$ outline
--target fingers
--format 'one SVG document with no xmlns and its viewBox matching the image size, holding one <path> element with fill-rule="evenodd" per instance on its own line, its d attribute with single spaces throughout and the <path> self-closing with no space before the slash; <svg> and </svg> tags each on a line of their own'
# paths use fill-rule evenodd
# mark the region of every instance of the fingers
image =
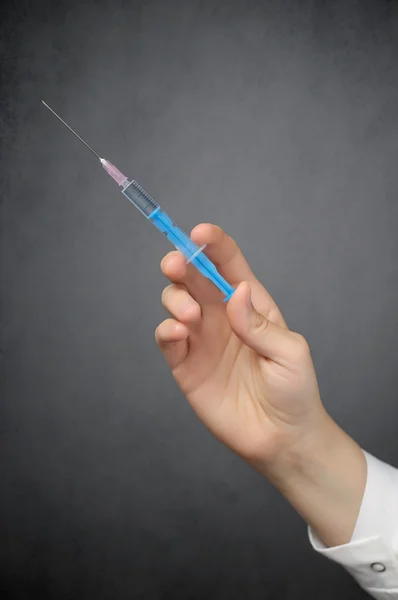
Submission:
<svg viewBox="0 0 398 600">
<path fill-rule="evenodd" d="M 201 307 L 191 296 L 184 285 L 174 283 L 164 288 L 162 295 L 162 304 L 177 321 L 188 324 L 197 322 L 201 316 Z"/>
<path fill-rule="evenodd" d="M 219 227 L 209 223 L 202 223 L 194 228 L 191 233 L 192 240 L 199 246 L 206 245 L 204 252 L 215 264 L 220 272 L 232 285 L 238 283 L 243 280 L 255 280 L 255 277 L 236 242 Z M 185 264 L 185 258 L 179 257 L 179 253 L 172 252 L 167 255 L 162 263 L 162 270 L 167 277 L 171 277 L 173 281 L 182 281 L 188 285 L 196 285 L 205 278 L 200 276 L 194 267 Z"/>
<path fill-rule="evenodd" d="M 166 277 L 172 281 L 177 282 L 181 282 L 187 277 L 187 273 L 189 265 L 187 264 L 185 259 L 181 252 L 177 251 L 171 251 L 163 257 L 160 264 L 161 270 Z"/>
<path fill-rule="evenodd" d="M 298 335 L 272 322 L 264 316 L 255 310 L 251 302 L 251 291 L 249 282 L 242 282 L 236 289 L 227 306 L 227 313 L 231 327 L 237 336 L 248 346 L 263 356 L 272 360 L 284 366 L 295 362 L 299 354 L 305 352 L 304 344 L 301 343 Z"/>
<path fill-rule="evenodd" d="M 206 255 L 214 262 L 222 275 L 232 284 L 236 284 L 244 280 L 250 280 L 255 279 L 254 275 L 236 242 L 219 227 L 209 223 L 204 223 L 196 226 L 192 231 L 191 236 L 192 240 L 199 246 L 207 244 L 205 251 Z"/>
<path fill-rule="evenodd" d="M 155 332 L 155 338 L 159 347 L 164 355 L 171 368 L 172 369 L 176 368 L 185 358 L 188 352 L 188 330 L 186 326 L 173 319 L 165 319 L 157 328 Z"/>
<path fill-rule="evenodd" d="M 219 226 L 205 223 L 196 226 L 191 233 L 192 239 L 199 245 L 207 244 L 205 252 L 216 265 L 220 273 L 234 286 L 243 280 L 250 281 L 254 304 L 257 310 L 268 317 L 271 321 L 286 329 L 287 325 L 275 302 L 269 293 L 256 278 L 235 241 L 230 238 Z M 161 268 L 164 275 L 173 282 L 183 283 L 187 288 L 191 296 L 201 305 L 203 314 L 214 306 L 222 306 L 222 295 L 212 283 L 198 272 L 192 264 L 187 265 L 182 253 L 174 251 L 166 255 L 161 262 Z"/>
<path fill-rule="evenodd" d="M 165 288 L 162 294 L 162 304 L 170 313 L 174 318 L 163 321 L 156 330 L 155 335 L 156 340 L 171 368 L 175 369 L 179 364 L 185 360 L 188 352 L 188 339 L 189 333 L 188 326 L 198 322 L 201 317 L 201 309 L 199 305 L 190 295 L 184 285 L 173 283 Z"/>
<path fill-rule="evenodd" d="M 202 305 L 207 305 L 210 303 L 222 304 L 222 295 L 220 291 L 191 264 L 187 264 L 184 256 L 178 251 L 172 251 L 165 256 L 161 262 L 161 269 L 163 273 L 170 281 L 183 284 L 187 289 L 190 295 L 198 302 Z"/>
</svg>

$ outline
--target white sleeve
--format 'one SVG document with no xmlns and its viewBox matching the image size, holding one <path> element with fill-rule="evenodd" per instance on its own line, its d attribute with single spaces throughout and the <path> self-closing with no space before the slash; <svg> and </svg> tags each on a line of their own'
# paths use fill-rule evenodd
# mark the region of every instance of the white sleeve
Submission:
<svg viewBox="0 0 398 600">
<path fill-rule="evenodd" d="M 342 565 L 366 592 L 378 600 L 398 600 L 398 470 L 364 451 L 367 462 L 367 478 L 365 490 L 355 528 L 350 542 L 341 546 L 331 547 L 325 546 L 312 529 L 308 528 L 309 538 L 312 546 L 317 552 Z"/>
</svg>

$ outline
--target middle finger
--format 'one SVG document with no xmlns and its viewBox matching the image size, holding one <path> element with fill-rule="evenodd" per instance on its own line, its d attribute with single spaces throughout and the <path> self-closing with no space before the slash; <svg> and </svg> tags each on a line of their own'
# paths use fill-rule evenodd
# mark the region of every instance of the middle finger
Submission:
<svg viewBox="0 0 398 600">
<path fill-rule="evenodd" d="M 223 305 L 223 295 L 212 282 L 205 277 L 191 264 L 187 264 L 184 256 L 178 251 L 172 251 L 165 256 L 161 262 L 161 269 L 164 275 L 173 282 L 183 284 L 187 289 L 190 295 L 203 307 L 210 304 L 216 304 Z"/>
</svg>

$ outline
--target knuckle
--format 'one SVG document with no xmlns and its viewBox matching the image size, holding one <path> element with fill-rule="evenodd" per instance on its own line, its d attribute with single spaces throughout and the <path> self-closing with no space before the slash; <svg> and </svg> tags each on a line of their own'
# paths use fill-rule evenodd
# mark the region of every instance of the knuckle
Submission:
<svg viewBox="0 0 398 600">
<path fill-rule="evenodd" d="M 294 334 L 295 346 L 295 355 L 298 360 L 305 359 L 310 355 L 310 348 L 308 343 L 306 339 L 302 334 L 296 333 Z"/>
<path fill-rule="evenodd" d="M 179 311 L 181 315 L 182 316 L 183 316 L 187 313 L 197 315 L 200 309 L 198 304 L 194 301 L 191 299 L 187 300 L 187 302 L 180 307 Z"/>
<path fill-rule="evenodd" d="M 269 324 L 269 323 L 268 319 L 259 313 L 256 313 L 255 316 L 254 328 L 254 332 L 259 335 L 263 335 L 267 331 Z"/>
</svg>

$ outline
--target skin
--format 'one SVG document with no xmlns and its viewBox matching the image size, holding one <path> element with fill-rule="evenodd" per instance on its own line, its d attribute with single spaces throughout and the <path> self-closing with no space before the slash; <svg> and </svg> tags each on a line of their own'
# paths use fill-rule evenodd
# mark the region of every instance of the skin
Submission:
<svg viewBox="0 0 398 600">
<path fill-rule="evenodd" d="M 236 290 L 228 303 L 224 303 L 222 294 L 191 265 L 187 265 L 181 252 L 171 252 L 162 259 L 161 271 L 171 282 L 162 292 L 162 303 L 171 316 L 157 327 L 155 336 L 176 381 L 196 414 L 213 435 L 267 478 L 287 499 L 328 547 L 349 543 L 357 519 L 366 483 L 366 460 L 359 446 L 328 415 L 322 403 L 309 345 L 303 336 L 290 330 L 274 300 L 253 273 L 236 243 L 220 228 L 211 224 L 201 224 L 192 229 L 191 238 L 200 246 L 207 243 L 205 253 L 216 265 L 220 273 Z"/>
</svg>

